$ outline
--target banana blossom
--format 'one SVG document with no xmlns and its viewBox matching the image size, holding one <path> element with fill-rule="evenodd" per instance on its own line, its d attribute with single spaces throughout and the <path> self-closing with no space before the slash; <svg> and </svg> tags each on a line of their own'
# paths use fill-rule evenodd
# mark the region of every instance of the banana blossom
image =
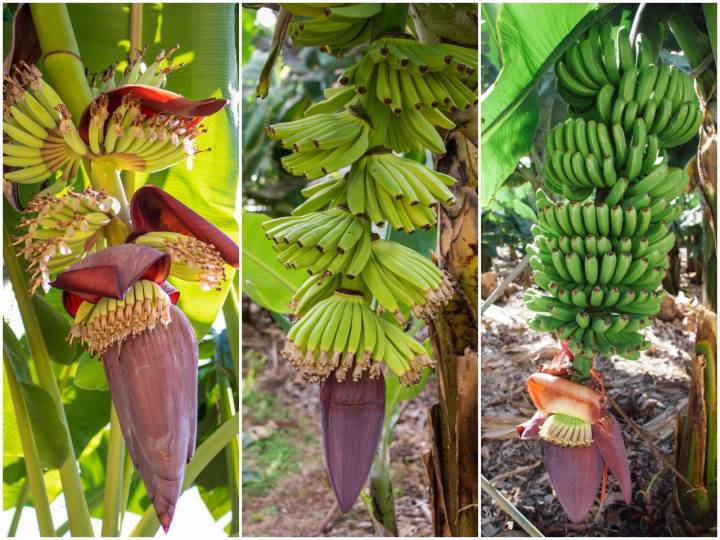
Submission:
<svg viewBox="0 0 720 540">
<path fill-rule="evenodd" d="M 631 504 L 632 492 L 629 465 L 619 425 L 616 419 L 602 404 L 601 395 L 588 387 L 548 373 L 541 372 L 531 375 L 528 380 L 528 390 L 537 410 L 531 419 L 516 428 L 521 439 L 542 439 L 544 462 L 561 505 L 573 523 L 581 522 L 592 506 L 601 483 L 606 478 L 608 466 L 617 480 L 626 503 Z"/>
<path fill-rule="evenodd" d="M 184 313 L 174 305 L 178 297 L 178 293 L 164 284 L 172 264 L 168 255 L 146 246 L 123 243 L 89 255 L 58 275 L 52 285 L 63 291 L 63 304 L 74 320 L 70 338 L 81 340 L 91 354 L 101 357 L 120 425 L 132 459 L 142 478 L 161 525 L 167 533 L 181 489 L 185 467 L 194 453 L 196 433 L 198 345 L 193 328 Z"/>
</svg>

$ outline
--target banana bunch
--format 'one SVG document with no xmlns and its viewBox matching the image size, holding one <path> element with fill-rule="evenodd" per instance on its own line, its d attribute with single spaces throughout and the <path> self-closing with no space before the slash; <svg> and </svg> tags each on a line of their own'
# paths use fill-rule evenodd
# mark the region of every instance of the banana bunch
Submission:
<svg viewBox="0 0 720 540">
<path fill-rule="evenodd" d="M 655 171 L 633 186 L 629 197 L 613 205 L 586 202 L 552 203 L 540 189 L 536 195 L 540 225 L 533 228 L 534 243 L 528 250 L 535 281 L 549 296 L 530 291 L 526 299 L 529 309 L 542 313 L 529 322 L 533 329 L 556 332 L 560 339 L 568 340 L 572 351 L 578 355 L 617 354 L 629 359 L 637 358 L 640 350 L 648 345 L 636 331 L 650 323 L 650 319 L 659 309 L 664 292 L 658 291 L 669 264 L 667 256 L 676 241 L 669 225 L 681 213 L 680 205 L 671 206 L 665 196 L 668 186 L 687 185 L 688 179 L 685 170 L 675 169 L 669 173 L 660 166 Z"/>
<path fill-rule="evenodd" d="M 220 291 L 227 278 L 224 259 L 215 247 L 196 238 L 181 233 L 165 231 L 150 231 L 135 237 L 131 242 L 151 247 L 169 255 L 172 263 L 170 269 L 170 276 L 188 281 L 197 282 L 202 290 L 207 291 L 214 289 Z"/>
<path fill-rule="evenodd" d="M 339 54 L 351 48 L 368 42 L 373 37 L 375 22 L 375 16 L 383 9 L 381 4 L 306 4 L 286 3 L 280 5 L 295 16 L 307 17 L 303 19 L 288 24 L 288 33 L 297 46 L 321 47 L 323 51 L 333 54 Z"/>
<path fill-rule="evenodd" d="M 360 158 L 368 150 L 371 125 L 365 113 L 359 107 L 350 107 L 342 112 L 331 114 L 318 114 L 302 119 L 268 126 L 267 133 L 272 140 L 280 140 L 285 148 L 292 148 L 295 152 L 281 159 L 284 168 L 293 175 L 302 175 L 309 179 L 318 178 L 348 165 Z"/>
<path fill-rule="evenodd" d="M 371 251 L 371 240 L 368 221 L 354 217 L 348 210 L 340 208 L 329 209 L 300 216 L 291 216 L 274 219 L 263 223 L 268 238 L 272 240 L 280 262 L 290 269 L 306 268 L 310 275 L 323 274 L 328 276 L 343 273 L 349 276 L 355 276 L 364 268 Z"/>
<path fill-rule="evenodd" d="M 148 49 L 147 45 L 141 50 L 135 50 L 126 60 L 127 64 L 119 78 L 117 76 L 117 62 L 111 65 L 101 73 L 93 75 L 90 80 L 91 92 L 94 98 L 122 86 L 131 85 L 140 85 L 151 86 L 159 88 L 164 87 L 167 81 L 167 75 L 182 67 L 183 63 L 172 65 L 172 55 L 178 50 L 179 46 L 175 46 L 168 51 L 162 50 L 157 54 L 153 62 L 149 66 L 143 61 Z"/>
<path fill-rule="evenodd" d="M 544 173 L 547 186 L 553 192 L 572 200 L 582 200 L 588 197 L 595 188 L 611 189 L 610 204 L 614 204 L 622 198 L 625 188 L 641 177 L 649 174 L 663 163 L 664 159 L 658 160 L 661 151 L 657 135 L 648 135 L 643 118 L 635 119 L 629 137 L 621 125 L 615 124 L 610 127 L 603 123 L 579 118 L 570 118 L 548 131 L 545 140 L 545 157 Z"/>
<path fill-rule="evenodd" d="M 631 132 L 637 119 L 643 119 L 647 133 L 657 135 L 660 146 L 667 148 L 683 144 L 693 137 L 702 122 L 702 115 L 693 86 L 692 79 L 674 67 L 664 64 L 656 65 L 656 55 L 647 37 L 642 34 L 638 36 L 635 49 L 631 46 L 628 29 L 622 27 L 614 29 L 608 22 L 590 29 L 584 38 L 570 46 L 556 65 L 559 94 L 570 105 L 572 113 L 593 116 L 600 122 L 612 126 L 621 125 L 626 132 Z"/>
<path fill-rule="evenodd" d="M 396 373 L 403 384 L 409 385 L 418 381 L 423 368 L 432 366 L 432 362 L 423 347 L 394 324 L 378 317 L 370 308 L 363 294 L 355 290 L 339 289 L 331 296 L 314 305 L 291 327 L 282 355 L 310 381 L 324 380 L 333 373 L 339 382 L 344 380 L 349 372 L 354 380 L 359 380 L 365 370 L 374 378 L 380 375 L 383 363 Z"/>
<path fill-rule="evenodd" d="M 13 245 L 20 245 L 19 252 L 29 262 L 28 271 L 30 275 L 31 295 L 41 286 L 48 291 L 50 283 L 50 275 L 61 271 L 85 256 L 88 251 L 92 249 L 96 240 L 102 236 L 103 228 L 113 220 L 120 210 L 120 205 L 118 201 L 104 193 L 87 188 L 84 192 L 68 191 L 63 197 L 34 197 L 28 205 L 26 212 L 34 217 L 23 217 L 19 226 L 26 229 L 25 233 L 17 238 Z"/>
<path fill-rule="evenodd" d="M 119 105 L 110 113 L 110 94 L 104 93 L 91 102 L 80 124 L 94 158 L 109 162 L 116 169 L 151 173 L 167 168 L 182 161 L 186 161 L 188 169 L 192 168 L 192 160 L 197 151 L 194 140 L 207 130 L 197 126 L 195 119 L 160 113 L 147 117 L 141 110 L 143 101 L 133 96 L 133 92 L 126 92 L 119 100 Z"/>
<path fill-rule="evenodd" d="M 86 346 L 91 355 L 98 356 L 115 343 L 122 343 L 129 335 L 136 335 L 146 329 L 152 329 L 159 323 L 167 326 L 170 322 L 170 311 L 171 301 L 167 293 L 155 282 L 143 279 L 136 282 L 129 289 L 121 300 L 102 296 L 97 303 L 83 301 L 77 310 L 69 337 L 71 342 L 75 339 L 80 339 L 81 343 Z M 143 313 L 144 320 L 142 325 L 138 324 L 137 312 Z"/>
<path fill-rule="evenodd" d="M 412 39 L 394 38 L 381 38 L 372 44 L 367 54 L 357 64 L 341 75 L 340 83 L 355 85 L 357 94 L 374 93 L 378 100 L 391 109 L 394 114 L 399 115 L 408 110 L 434 109 L 438 108 L 451 112 L 468 109 L 479 101 L 475 93 L 464 84 L 477 68 L 477 54 L 460 46 L 437 44 L 429 45 L 421 44 Z"/>
<path fill-rule="evenodd" d="M 446 303 L 453 293 L 453 287 L 448 274 L 439 270 L 430 260 L 422 256 L 415 251 L 395 242 L 380 240 L 375 240 L 372 244 L 371 254 L 359 277 L 366 288 L 377 301 L 379 312 L 388 310 L 401 325 L 406 323 L 400 306 L 404 305 L 410 308 L 413 314 L 420 318 L 430 318 Z"/>
<path fill-rule="evenodd" d="M 446 114 L 476 105 L 477 59 L 473 51 L 447 44 L 420 45 L 415 40 L 389 33 L 378 38 L 376 26 L 383 7 L 378 4 L 286 4 L 285 9 L 298 18 L 287 27 L 296 45 L 321 46 L 326 52 L 339 53 L 361 43 L 371 43 L 368 51 L 351 67 L 342 73 L 336 86 L 324 90 L 325 99 L 307 108 L 301 120 L 268 126 L 268 136 L 294 152 L 281 160 L 284 168 L 292 174 L 314 181 L 300 192 L 307 200 L 292 211 L 292 215 L 263 223 L 268 238 L 272 240 L 279 259 L 287 268 L 306 268 L 310 275 L 291 299 L 290 306 L 298 319 L 288 335 L 284 354 L 309 380 L 323 380 L 333 373 L 341 381 L 351 371 L 355 381 L 367 370 L 378 377 L 383 362 L 399 375 L 402 384 L 413 384 L 430 361 L 421 346 L 392 321 L 380 317 L 388 310 L 402 323 L 410 312 L 419 317 L 432 317 L 453 291 L 448 277 L 422 256 L 394 243 L 382 241 L 372 231 L 372 225 L 413 233 L 417 228 L 428 229 L 436 224 L 435 204 L 454 204 L 453 178 L 395 154 L 410 151 L 445 153 L 444 140 L 435 128 L 452 129 L 456 125 Z M 377 314 L 369 306 L 375 301 Z M 359 348 L 367 344 L 361 358 Z"/>
<path fill-rule="evenodd" d="M 669 265 L 668 254 L 676 241 L 669 224 L 680 216 L 682 206 L 671 202 L 685 191 L 690 180 L 686 170 L 668 168 L 666 148 L 684 143 L 693 137 L 703 119 L 691 79 L 674 68 L 655 64 L 656 55 L 645 36 L 639 36 L 634 51 L 626 29 L 604 24 L 591 28 L 580 41 L 571 45 L 556 65 L 559 93 L 576 116 L 552 128 L 546 136 L 544 174 L 548 189 L 567 200 L 552 202 L 541 189 L 537 191 L 538 225 L 533 227 L 534 244 L 528 248 L 535 281 L 544 293 L 531 289 L 525 298 L 529 308 L 539 314 L 529 322 L 534 330 L 552 332 L 567 343 L 575 355 L 590 361 L 597 354 L 635 359 L 649 344 L 638 331 L 651 324 L 664 296 L 661 285 Z"/>
<path fill-rule="evenodd" d="M 69 111 L 53 88 L 43 80 L 37 67 L 23 63 L 13 66 L 12 76 L 5 77 L 3 86 L 4 96 L 4 122 L 3 129 L 5 141 L 3 148 L 4 177 L 7 181 L 26 184 L 43 182 L 60 170 L 61 174 L 59 181 L 63 186 L 69 179 L 76 177 L 82 159 L 89 151 L 70 118 Z"/>
</svg>

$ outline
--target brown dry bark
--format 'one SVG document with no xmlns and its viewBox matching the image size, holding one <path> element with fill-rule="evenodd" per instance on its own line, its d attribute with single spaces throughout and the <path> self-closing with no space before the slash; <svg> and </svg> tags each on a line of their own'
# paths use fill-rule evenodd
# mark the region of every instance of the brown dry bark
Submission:
<svg viewBox="0 0 720 540">
<path fill-rule="evenodd" d="M 716 416 L 717 412 L 716 389 L 717 317 L 711 310 L 700 307 L 696 341 L 696 355 L 693 361 L 689 399 L 686 415 L 678 419 L 676 434 L 676 465 L 683 476 L 689 480 L 692 486 L 691 490 L 680 482 L 675 482 L 672 500 L 672 507 L 669 517 L 669 525 L 675 535 L 686 536 L 699 536 L 708 533 L 716 524 L 716 457 L 717 439 Z"/>
<path fill-rule="evenodd" d="M 446 138 L 446 154 L 436 161 L 436 169 L 459 180 L 453 190 L 458 201 L 450 208 L 438 208 L 438 258 L 441 267 L 455 279 L 455 294 L 430 325 L 431 340 L 437 364 L 439 402 L 429 408 L 431 451 L 423 456 L 429 480 L 434 536 L 478 536 L 478 251 L 478 163 L 477 106 L 452 117 L 457 126 Z M 477 6 L 459 4 L 452 7 L 427 4 L 412 4 L 410 11 L 419 40 L 424 43 L 447 42 L 469 47 L 477 46 L 478 25 Z"/>
<path fill-rule="evenodd" d="M 439 402 L 430 408 L 430 427 L 431 451 L 423 457 L 429 477 L 434 536 L 478 536 L 478 473 L 477 469 L 478 449 L 478 402 L 477 398 L 478 364 L 477 346 L 478 248 L 477 145 L 457 131 L 451 134 L 446 142 L 447 152 L 437 163 L 437 169 L 458 179 L 458 185 L 454 188 L 458 202 L 449 209 L 441 209 L 439 213 L 439 258 L 443 267 L 456 281 L 456 293 L 430 326 L 434 352 L 438 362 L 438 386 Z"/>
</svg>

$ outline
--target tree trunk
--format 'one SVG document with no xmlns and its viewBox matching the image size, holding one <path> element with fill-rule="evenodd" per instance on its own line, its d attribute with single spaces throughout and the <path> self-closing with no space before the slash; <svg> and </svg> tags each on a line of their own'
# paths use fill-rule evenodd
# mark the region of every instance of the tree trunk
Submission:
<svg viewBox="0 0 720 540">
<path fill-rule="evenodd" d="M 716 364 L 717 341 L 716 326 L 717 305 L 716 301 L 717 261 L 716 249 L 717 187 L 717 170 L 716 91 L 716 65 L 712 63 L 698 73 L 695 83 L 702 102 L 704 117 L 696 161 L 699 191 L 702 197 L 703 211 L 703 235 L 702 304 L 697 313 L 697 331 L 687 412 L 678 422 L 676 433 L 676 466 L 692 486 L 692 490 L 681 480 L 676 478 L 668 518 L 669 525 L 674 534 L 684 536 L 709 535 L 716 525 L 716 454 L 717 447 Z M 714 55 L 716 7 L 708 8 L 686 5 L 676 5 L 669 19 L 669 26 L 689 61 L 692 69 L 697 70 L 704 60 Z M 697 28 L 698 15 L 703 15 L 712 34 L 710 38 Z"/>
<path fill-rule="evenodd" d="M 458 202 L 451 209 L 439 211 L 439 259 L 456 282 L 456 294 L 431 324 L 433 348 L 437 364 L 439 402 L 430 408 L 430 424 L 431 450 L 424 457 L 430 485 L 434 536 L 478 536 L 478 502 L 477 465 L 478 437 L 477 424 L 478 414 L 477 385 L 478 369 L 477 338 L 478 251 L 477 220 L 478 216 L 477 177 L 477 147 L 461 133 L 455 131 L 447 142 L 447 153 L 437 164 L 437 169 L 458 179 L 459 183 L 455 190 Z"/>
<path fill-rule="evenodd" d="M 437 364 L 438 390 L 439 401 L 429 409 L 431 450 L 423 456 L 429 481 L 434 536 L 478 536 L 478 316 L 478 213 L 477 106 L 452 118 L 457 126 L 446 138 L 446 154 L 436 161 L 436 169 L 459 180 L 454 189 L 457 201 L 451 208 L 438 208 L 438 259 L 440 266 L 454 278 L 456 289 L 455 295 L 430 325 L 432 345 Z M 477 47 L 477 5 L 458 4 L 451 8 L 429 4 L 412 4 L 411 13 L 419 39 L 423 43 L 448 42 L 469 47 Z"/>
<path fill-rule="evenodd" d="M 690 483 L 692 488 L 679 479 L 675 483 L 672 500 L 672 512 L 668 523 L 675 536 L 699 536 L 707 534 L 716 524 L 716 458 L 717 438 L 716 415 L 717 411 L 716 374 L 717 335 L 716 330 L 717 320 L 714 311 L 700 307 L 695 351 L 696 355 L 693 361 L 690 392 L 686 416 L 679 419 L 676 434 L 676 467 Z"/>
</svg>

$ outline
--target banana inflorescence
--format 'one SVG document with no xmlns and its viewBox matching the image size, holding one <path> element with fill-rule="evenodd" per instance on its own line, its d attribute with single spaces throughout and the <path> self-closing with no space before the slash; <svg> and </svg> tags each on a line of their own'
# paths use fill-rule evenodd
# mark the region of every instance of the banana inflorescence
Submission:
<svg viewBox="0 0 720 540">
<path fill-rule="evenodd" d="M 120 210 L 120 203 L 103 192 L 98 192 L 89 188 L 82 192 L 74 192 L 70 190 L 61 197 L 34 197 L 25 212 L 32 216 L 22 218 L 20 227 L 26 229 L 26 233 L 19 237 L 13 245 L 20 245 L 19 251 L 29 263 L 30 289 L 32 294 L 41 285 L 45 290 L 49 289 L 50 275 L 61 271 L 85 256 L 103 234 L 103 228 L 113 220 Z"/>
<path fill-rule="evenodd" d="M 604 24 L 591 28 L 583 38 L 570 46 L 556 65 L 559 95 L 569 104 L 572 117 L 548 131 L 545 141 L 544 185 L 561 199 L 552 202 L 541 188 L 537 193 L 538 224 L 533 227 L 534 244 L 528 250 L 536 284 L 545 292 L 529 290 L 525 298 L 529 309 L 540 313 L 529 322 L 533 330 L 553 332 L 560 340 L 567 341 L 574 355 L 587 358 L 600 354 L 635 359 L 650 344 L 638 331 L 651 324 L 665 294 L 661 286 L 669 265 L 668 255 L 676 240 L 669 224 L 682 213 L 682 206 L 672 201 L 686 190 L 690 178 L 685 170 L 668 167 L 665 148 L 683 144 L 695 135 L 703 119 L 691 79 L 673 67 L 654 64 L 657 56 L 647 38 L 640 35 L 633 49 L 626 29 Z"/>
<path fill-rule="evenodd" d="M 96 97 L 122 86 L 131 85 L 143 85 L 157 87 L 164 87 L 167 81 L 167 75 L 182 67 L 184 63 L 172 64 L 172 55 L 178 50 L 179 46 L 175 46 L 168 51 L 161 50 L 149 66 L 143 61 L 149 46 L 145 46 L 142 50 L 135 50 L 128 56 L 125 67 L 118 78 L 118 62 L 114 63 L 100 73 L 92 75 L 90 79 L 91 93 Z"/>
<path fill-rule="evenodd" d="M 53 88 L 43 80 L 40 71 L 34 66 L 22 63 L 13 67 L 12 76 L 6 76 L 3 83 L 4 99 L 3 105 L 4 121 L 3 130 L 6 140 L 3 149 L 4 178 L 12 182 L 27 184 L 43 182 L 57 172 L 61 172 L 60 182 L 64 185 L 67 180 L 76 176 L 82 158 L 89 152 L 71 119 L 68 109 Z"/>
<path fill-rule="evenodd" d="M 155 172 L 184 161 L 191 169 L 193 156 L 198 153 L 195 142 L 206 130 L 198 125 L 202 118 L 218 111 L 226 104 L 225 100 L 211 98 L 206 100 L 192 101 L 172 92 L 161 90 L 167 75 L 183 64 L 172 65 L 170 59 L 174 49 L 167 53 L 162 50 L 148 68 L 142 61 L 142 52 L 130 61 L 119 79 L 114 65 L 92 79 L 92 94 L 94 98 L 80 116 L 73 120 L 67 107 L 52 87 L 45 81 L 37 67 L 22 62 L 12 68 L 11 75 L 4 79 L 4 130 L 5 142 L 3 150 L 4 178 L 13 183 L 41 183 L 60 173 L 57 180 L 41 194 L 54 194 L 64 189 L 68 182 L 76 177 L 82 160 L 101 161 L 118 170 Z"/>
<path fill-rule="evenodd" d="M 425 45 L 400 32 L 381 32 L 382 4 L 282 4 L 296 18 L 287 28 L 296 45 L 317 46 L 335 55 L 357 45 L 370 44 L 367 50 L 355 64 L 341 74 L 335 86 L 325 90 L 325 99 L 306 109 L 303 119 L 267 126 L 268 135 L 293 152 L 281 160 L 284 168 L 292 174 L 316 181 L 301 191 L 306 200 L 288 216 L 270 220 L 263 225 L 281 261 L 287 268 L 305 268 L 310 275 L 294 296 L 290 305 L 297 317 L 283 354 L 310 380 L 324 380 L 332 374 L 341 381 L 350 373 L 357 381 L 365 371 L 377 378 L 384 362 L 406 384 L 416 383 L 423 368 L 431 363 L 422 346 L 400 329 L 410 315 L 431 318 L 453 293 L 450 278 L 425 257 L 397 243 L 381 239 L 371 228 L 388 226 L 409 234 L 419 229 L 429 229 L 437 223 L 436 206 L 454 204 L 453 178 L 396 153 L 413 151 L 445 153 L 445 144 L 436 127 L 451 129 L 456 125 L 445 115 L 468 109 L 477 103 L 477 52 L 446 44 Z"/>
</svg>

